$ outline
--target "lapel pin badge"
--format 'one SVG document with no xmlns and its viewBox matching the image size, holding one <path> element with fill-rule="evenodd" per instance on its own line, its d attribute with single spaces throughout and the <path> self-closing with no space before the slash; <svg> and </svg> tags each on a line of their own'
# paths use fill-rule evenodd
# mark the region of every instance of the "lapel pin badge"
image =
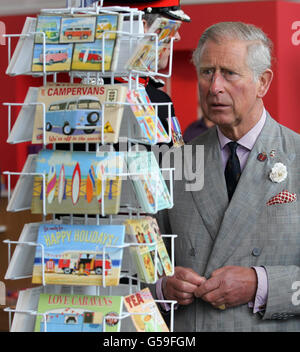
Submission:
<svg viewBox="0 0 300 352">
<path fill-rule="evenodd" d="M 272 157 L 275 157 L 276 153 L 276 151 L 275 150 L 271 150 L 269 154 L 271 158 Z"/>
<path fill-rule="evenodd" d="M 267 158 L 267 154 L 264 152 L 262 152 L 258 154 L 257 159 L 258 160 L 262 162 L 264 162 Z"/>
</svg>

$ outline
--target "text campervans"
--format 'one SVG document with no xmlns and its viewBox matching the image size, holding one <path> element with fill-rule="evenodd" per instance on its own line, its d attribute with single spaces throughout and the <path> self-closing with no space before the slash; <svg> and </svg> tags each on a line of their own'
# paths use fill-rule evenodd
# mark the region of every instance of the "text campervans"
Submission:
<svg viewBox="0 0 300 352">
<path fill-rule="evenodd" d="M 105 87 L 101 86 L 90 86 L 88 87 L 50 87 L 46 90 L 45 95 L 50 96 L 67 96 L 71 95 L 75 96 L 94 95 L 103 95 L 105 92 Z"/>
</svg>

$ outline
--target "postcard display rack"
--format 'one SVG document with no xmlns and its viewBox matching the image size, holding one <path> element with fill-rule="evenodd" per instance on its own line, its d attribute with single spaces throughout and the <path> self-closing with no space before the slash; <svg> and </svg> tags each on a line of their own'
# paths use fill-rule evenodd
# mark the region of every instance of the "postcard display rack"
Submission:
<svg viewBox="0 0 300 352">
<path fill-rule="evenodd" d="M 40 177 L 42 188 L 41 195 L 42 219 L 40 223 L 25 224 L 18 241 L 4 240 L 8 247 L 9 264 L 5 278 L 14 280 L 32 277 L 36 251 L 40 250 L 42 267 L 40 281 L 42 285 L 20 291 L 16 308 L 4 308 L 8 312 L 10 331 L 34 331 L 36 318 L 42 319 L 41 331 L 49 331 L 48 324 L 50 313 L 38 312 L 39 294 L 66 295 L 121 296 L 125 297 L 141 291 L 141 281 L 135 263 L 132 259 L 132 249 L 140 246 L 151 247 L 154 266 L 154 284 L 158 279 L 158 242 L 138 243 L 126 235 L 126 239 L 120 244 L 104 243 L 100 250 L 96 247 L 93 252 L 104 262 L 107 254 L 113 248 L 122 253 L 118 285 L 107 285 L 109 279 L 104 266 L 101 285 L 48 284 L 45 275 L 45 257 L 47 249 L 38 240 L 38 235 L 41 224 L 50 226 L 77 225 L 83 226 L 116 225 L 123 225 L 126 220 L 144 219 L 147 215 L 138 201 L 132 180 L 140 174 L 127 168 L 116 171 L 107 171 L 102 174 L 101 185 L 101 200 L 98 214 L 90 215 L 81 211 L 79 215 L 74 213 L 57 216 L 56 212 L 51 211 L 52 219 L 49 220 L 47 197 L 46 192 L 49 181 L 45 172 L 36 172 L 37 154 L 31 154 L 28 158 L 21 172 L 6 171 L 8 183 L 8 204 L 7 211 L 15 212 L 31 209 L 32 195 L 35 177 Z M 128 57 L 139 41 L 149 34 L 144 34 L 142 29 L 142 12 L 128 7 L 106 7 L 97 3 L 88 7 L 73 7 L 70 0 L 64 9 L 41 10 L 41 14 L 60 15 L 75 15 L 123 14 L 127 26 L 117 30 L 106 29 L 104 33 L 115 33 L 121 42 L 119 60 L 114 71 L 106 71 L 103 64 L 98 72 L 69 70 L 70 84 L 79 78 L 82 84 L 97 86 L 103 85 L 103 79 L 110 79 L 111 84 L 118 86 L 114 82 L 115 77 L 126 77 L 128 91 L 139 89 L 139 76 L 171 76 L 173 39 L 170 44 L 170 54 L 169 72 L 165 75 L 158 73 L 157 33 L 151 34 L 155 39 L 156 51 L 154 70 L 146 72 L 132 69 L 124 69 L 124 57 Z M 46 138 L 48 132 L 45 115 L 46 109 L 45 104 L 37 101 L 37 89 L 32 89 L 23 103 L 4 103 L 8 108 L 8 142 L 13 144 L 31 141 L 35 112 L 38 106 L 42 109 L 42 139 L 43 151 L 49 151 L 46 146 L 51 143 L 54 151 L 59 144 L 49 142 Z M 22 41 L 26 47 L 33 47 L 36 32 L 32 24 L 20 34 L 7 34 L 8 44 L 9 67 L 13 62 L 18 72 L 5 72 L 11 75 L 26 74 L 43 78 L 43 87 L 47 86 L 49 77 L 53 76 L 53 82 L 57 84 L 57 72 L 49 72 L 46 64 L 45 55 L 47 51 L 46 35 L 42 33 L 42 50 L 43 60 L 40 72 L 35 72 L 21 65 L 27 60 L 22 53 L 23 63 L 18 65 L 15 53 L 11 58 L 11 39 L 17 37 L 18 41 L 15 52 Z M 132 132 L 134 120 L 130 114 L 132 102 L 123 101 L 113 101 L 114 106 L 122 105 L 124 108 L 122 124 L 118 141 L 127 145 L 128 153 L 139 151 L 139 144 L 156 144 L 158 136 L 148 143 L 139 133 L 137 138 Z M 114 176 L 122 179 L 122 190 L 118 214 L 106 214 L 105 196 L 106 182 Z M 128 312 L 123 307 L 117 316 L 106 313 L 105 321 L 119 321 L 118 331 L 136 331 L 132 317 L 145 316 L 145 312 Z M 100 129 L 101 143 L 93 143 L 97 154 L 114 152 L 114 144 L 104 141 L 104 122 Z M 174 271 L 174 241 L 176 234 L 161 235 L 161 237 L 171 242 L 171 276 Z M 176 301 L 161 301 L 155 300 L 156 304 L 169 302 L 171 309 L 169 330 L 173 332 L 174 308 Z M 155 323 L 151 331 L 162 331 L 158 326 L 157 310 L 149 310 L 146 305 L 147 316 L 153 317 Z M 11 118 L 14 106 L 22 106 L 13 128 L 11 124 Z M 157 211 L 158 197 L 160 192 L 157 188 L 154 195 L 155 206 L 150 215 L 154 215 Z M 102 103 L 103 122 L 106 108 L 112 104 L 109 100 Z M 11 191 L 11 177 L 18 177 L 15 188 Z M 167 104 L 150 104 L 154 109 L 156 123 L 158 106 Z M 171 206 L 173 205 L 172 181 L 169 183 Z M 102 39 L 102 52 L 105 53 L 106 40 L 103 34 Z M 163 169 L 164 173 L 168 173 L 171 181 L 173 169 Z M 85 142 L 85 152 L 89 152 L 91 143 Z M 171 140 L 171 128 L 169 127 L 167 142 Z M 168 103 L 169 117 L 169 126 L 171 125 L 170 114 L 170 103 Z M 73 152 L 73 144 L 70 142 L 70 151 Z M 102 332 L 107 325 L 103 323 Z M 123 49 L 128 52 L 123 54 Z M 152 307 L 151 301 L 148 306 Z"/>
</svg>

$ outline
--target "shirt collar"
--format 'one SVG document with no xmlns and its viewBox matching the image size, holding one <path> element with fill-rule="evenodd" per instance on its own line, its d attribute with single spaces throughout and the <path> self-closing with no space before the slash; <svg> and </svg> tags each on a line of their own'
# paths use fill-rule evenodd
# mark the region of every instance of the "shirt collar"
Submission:
<svg viewBox="0 0 300 352">
<path fill-rule="evenodd" d="M 242 137 L 237 141 L 238 144 L 244 147 L 249 150 L 252 150 L 257 138 L 259 135 L 264 125 L 266 118 L 266 111 L 263 107 L 263 111 L 260 119 L 251 130 L 250 130 Z M 231 140 L 226 137 L 221 131 L 217 125 L 217 129 L 218 137 L 221 149 L 222 150 Z"/>
</svg>

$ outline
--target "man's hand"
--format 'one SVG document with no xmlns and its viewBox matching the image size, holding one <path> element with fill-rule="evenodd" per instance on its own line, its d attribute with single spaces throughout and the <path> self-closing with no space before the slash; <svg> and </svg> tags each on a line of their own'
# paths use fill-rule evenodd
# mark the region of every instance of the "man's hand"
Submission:
<svg viewBox="0 0 300 352">
<path fill-rule="evenodd" d="M 205 278 L 196 273 L 193 269 L 176 266 L 175 268 L 175 272 L 173 276 L 164 278 L 162 288 L 165 299 L 170 300 L 175 300 L 181 305 L 187 305 L 193 302 L 194 298 L 194 292 L 204 281 L 205 283 Z"/>
<path fill-rule="evenodd" d="M 247 267 L 231 266 L 225 266 L 214 271 L 209 279 L 195 290 L 195 295 L 210 303 L 215 307 L 225 304 L 226 308 L 244 304 L 249 302 L 253 302 L 256 294 L 257 286 L 257 278 L 255 270 Z"/>
</svg>

